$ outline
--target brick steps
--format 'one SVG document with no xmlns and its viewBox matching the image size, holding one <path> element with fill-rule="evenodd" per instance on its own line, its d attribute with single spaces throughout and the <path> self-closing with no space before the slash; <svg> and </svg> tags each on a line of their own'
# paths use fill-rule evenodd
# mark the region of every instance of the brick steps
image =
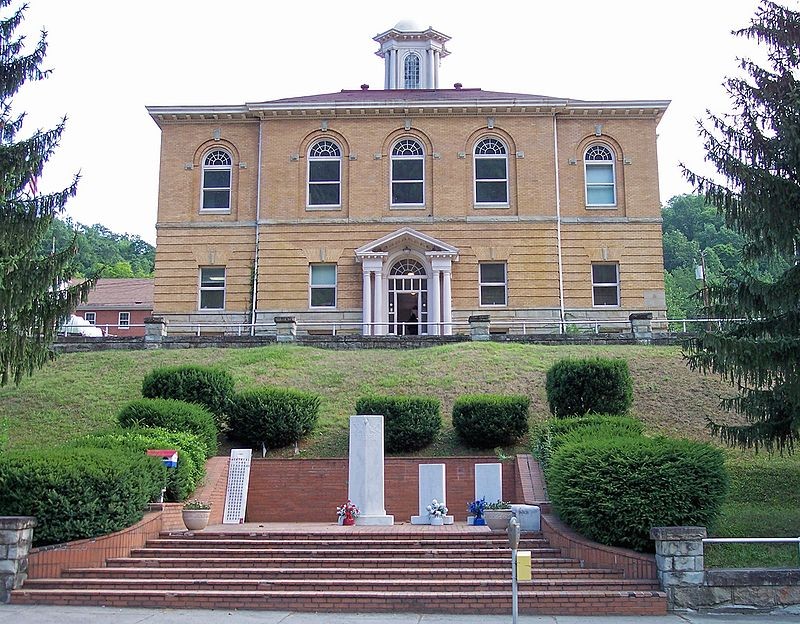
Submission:
<svg viewBox="0 0 800 624">
<path fill-rule="evenodd" d="M 138 567 L 77 568 L 64 571 L 65 578 L 165 579 L 266 579 L 276 577 L 283 579 L 302 578 L 316 579 L 325 575 L 346 579 L 373 579 L 381 577 L 394 578 L 405 575 L 420 579 L 438 579 L 442 577 L 441 567 L 416 568 L 404 567 L 299 567 L 295 568 L 279 567 L 207 568 L 189 567 Z M 621 572 L 608 569 L 552 568 L 539 567 L 532 570 L 532 577 L 538 580 L 566 578 L 587 579 L 607 579 L 622 578 Z M 448 578 L 467 579 L 494 579 L 507 580 L 509 576 L 509 561 L 503 561 L 501 565 L 490 567 L 458 567 L 446 568 Z M 27 587 L 34 581 L 29 581 Z"/>
<path fill-rule="evenodd" d="M 322 593 L 314 590 L 294 592 L 264 591 L 180 591 L 166 592 L 139 590 L 107 590 L 102 592 L 87 590 L 23 590 L 14 591 L 12 603 L 18 604 L 84 605 L 89 606 L 175 608 L 258 609 L 304 611 L 420 612 L 475 613 L 509 613 L 511 609 L 510 591 L 460 592 L 394 592 L 346 591 Z M 519 595 L 520 613 L 553 614 L 613 614 L 628 615 L 665 613 L 665 598 L 660 592 L 577 591 L 543 592 L 520 590 Z"/>
<path fill-rule="evenodd" d="M 22 589 L 12 591 L 13 604 L 94 605 L 121 607 L 248 609 L 345 612 L 362 611 L 388 612 L 507 613 L 511 610 L 510 552 L 506 538 L 483 531 L 454 527 L 452 532 L 437 530 L 310 533 L 264 531 L 241 535 L 233 533 L 164 534 L 126 556 L 107 560 L 107 567 L 66 570 L 60 579 L 28 579 Z M 667 601 L 653 580 L 625 579 L 619 570 L 583 568 L 577 561 L 564 557 L 538 534 L 526 536 L 520 548 L 533 551 L 534 581 L 519 583 L 519 607 L 522 614 L 665 614 Z"/>
</svg>

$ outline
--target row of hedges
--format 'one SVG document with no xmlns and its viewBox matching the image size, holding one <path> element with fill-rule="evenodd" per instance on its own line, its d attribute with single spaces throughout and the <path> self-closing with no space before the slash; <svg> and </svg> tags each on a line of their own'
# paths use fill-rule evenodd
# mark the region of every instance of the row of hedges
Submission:
<svg viewBox="0 0 800 624">
<path fill-rule="evenodd" d="M 641 435 L 641 426 L 631 419 L 596 415 L 567 421 L 557 419 L 546 422 L 534 436 L 534 453 L 544 463 L 549 495 L 561 519 L 581 534 L 600 543 L 648 552 L 654 550 L 649 535 L 651 526 L 713 525 L 724 501 L 728 483 L 722 451 L 708 444 L 662 437 L 648 438 Z"/>
</svg>

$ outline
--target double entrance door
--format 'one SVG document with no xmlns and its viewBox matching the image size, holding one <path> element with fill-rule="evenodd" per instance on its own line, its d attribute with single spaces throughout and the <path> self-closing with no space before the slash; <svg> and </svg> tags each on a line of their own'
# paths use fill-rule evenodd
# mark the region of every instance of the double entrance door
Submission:
<svg viewBox="0 0 800 624">
<path fill-rule="evenodd" d="M 406 260 L 395 265 L 390 273 L 388 281 L 388 311 L 389 333 L 395 335 L 407 335 L 428 334 L 428 309 L 427 277 L 423 267 L 418 263 L 412 260 Z"/>
</svg>

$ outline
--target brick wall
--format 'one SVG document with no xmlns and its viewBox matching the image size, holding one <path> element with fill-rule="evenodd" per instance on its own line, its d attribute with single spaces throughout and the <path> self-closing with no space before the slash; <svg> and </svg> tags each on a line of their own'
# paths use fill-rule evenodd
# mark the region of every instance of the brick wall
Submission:
<svg viewBox="0 0 800 624">
<path fill-rule="evenodd" d="M 251 466 L 246 522 L 285 522 L 289 521 L 332 522 L 336 520 L 335 508 L 347 499 L 348 459 L 295 460 L 291 459 L 254 459 Z M 445 463 L 446 469 L 447 505 L 457 521 L 466 519 L 466 503 L 474 499 L 474 464 L 479 463 L 492 463 L 498 460 L 493 457 L 459 457 L 455 458 L 386 458 L 385 463 L 385 505 L 387 514 L 395 515 L 395 522 L 409 522 L 411 516 L 418 514 L 418 465 L 422 463 Z M 506 500 L 517 501 L 515 462 L 503 462 L 503 495 Z"/>
</svg>

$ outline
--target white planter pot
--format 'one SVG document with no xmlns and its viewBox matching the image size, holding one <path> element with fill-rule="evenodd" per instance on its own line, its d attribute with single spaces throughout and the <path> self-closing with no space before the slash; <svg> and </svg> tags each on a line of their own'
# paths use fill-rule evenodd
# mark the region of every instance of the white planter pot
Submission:
<svg viewBox="0 0 800 624">
<path fill-rule="evenodd" d="M 208 525 L 211 509 L 201 510 L 182 510 L 182 515 L 183 521 L 187 529 L 191 531 L 196 531 L 204 529 Z"/>
<path fill-rule="evenodd" d="M 507 530 L 509 522 L 512 516 L 512 509 L 504 510 L 490 510 L 486 509 L 483 514 L 487 525 L 492 531 L 503 531 Z"/>
</svg>

